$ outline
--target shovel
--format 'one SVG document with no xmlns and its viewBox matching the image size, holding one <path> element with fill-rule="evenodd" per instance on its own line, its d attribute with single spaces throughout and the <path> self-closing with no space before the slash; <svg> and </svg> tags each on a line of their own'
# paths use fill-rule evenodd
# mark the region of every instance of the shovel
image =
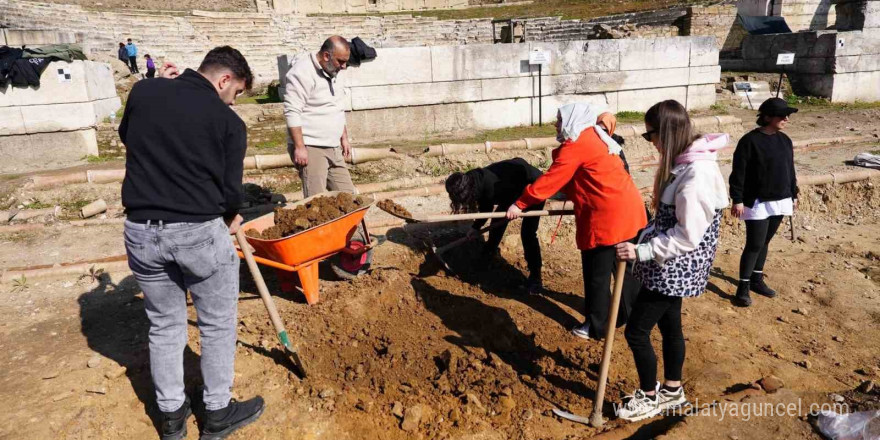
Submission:
<svg viewBox="0 0 880 440">
<path fill-rule="evenodd" d="M 484 234 L 492 229 L 506 225 L 509 221 L 503 221 L 483 228 L 478 231 L 478 235 L 473 237 L 463 237 L 443 246 L 438 248 L 432 242 L 430 246 L 430 251 L 434 256 L 442 265 L 445 270 L 450 273 L 455 273 L 443 258 L 442 254 L 452 249 L 462 245 L 477 238 L 479 236 Z"/>
<path fill-rule="evenodd" d="M 620 299 L 621 299 L 626 266 L 626 261 L 618 261 L 613 294 L 610 310 L 606 327 L 606 333 L 603 356 L 600 371 L 597 391 L 595 397 L 593 411 L 590 420 L 591 426 L 598 428 L 604 424 L 602 412 L 606 384 L 610 366 L 613 345 L 613 341 L 619 308 Z"/>
<path fill-rule="evenodd" d="M 243 232 L 240 228 L 236 233 L 236 238 L 246 261 L 251 274 L 257 286 L 260 295 L 266 307 L 278 338 L 285 350 L 294 366 L 304 379 L 307 375 L 306 370 L 298 354 L 296 346 L 291 343 L 283 323 L 255 260 Z"/>
</svg>

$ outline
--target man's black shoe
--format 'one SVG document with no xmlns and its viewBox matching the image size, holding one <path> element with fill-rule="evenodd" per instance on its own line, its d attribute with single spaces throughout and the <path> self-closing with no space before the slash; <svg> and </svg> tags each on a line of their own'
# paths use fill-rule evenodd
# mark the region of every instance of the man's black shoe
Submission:
<svg viewBox="0 0 880 440">
<path fill-rule="evenodd" d="M 754 272 L 751 277 L 750 282 L 750 287 L 751 291 L 769 298 L 774 298 L 776 295 L 776 291 L 769 287 L 764 281 L 764 274 L 760 272 Z"/>
<path fill-rule="evenodd" d="M 227 407 L 219 410 L 207 410 L 205 423 L 199 440 L 219 440 L 224 439 L 237 430 L 249 424 L 258 419 L 263 412 L 265 407 L 264 400 L 259 396 L 240 403 L 233 398 Z"/>
<path fill-rule="evenodd" d="M 734 304 L 740 307 L 748 307 L 752 304 L 752 300 L 749 293 L 750 282 L 741 280 L 738 284 L 736 295 L 733 301 Z"/>
<path fill-rule="evenodd" d="M 162 412 L 161 440 L 180 440 L 185 438 L 187 434 L 187 420 L 192 413 L 190 400 L 187 396 L 182 406 L 177 410 L 173 412 Z"/>
</svg>

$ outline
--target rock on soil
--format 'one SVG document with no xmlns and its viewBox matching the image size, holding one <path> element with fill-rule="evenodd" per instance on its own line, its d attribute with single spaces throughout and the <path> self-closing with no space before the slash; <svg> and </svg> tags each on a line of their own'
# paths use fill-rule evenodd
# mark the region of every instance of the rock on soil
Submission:
<svg viewBox="0 0 880 440">
<path fill-rule="evenodd" d="M 405 413 L 401 425 L 401 429 L 408 432 L 412 432 L 417 430 L 424 414 L 424 408 L 420 405 L 415 405 L 415 406 L 408 408 Z"/>
<path fill-rule="evenodd" d="M 367 202 L 364 198 L 346 193 L 341 193 L 332 197 L 316 197 L 309 202 L 291 209 L 285 208 L 276 208 L 274 212 L 275 225 L 269 227 L 262 231 L 252 229 L 246 230 L 246 235 L 253 238 L 268 240 L 274 240 L 289 236 L 323 224 L 343 216 L 360 208 L 366 206 Z"/>
<path fill-rule="evenodd" d="M 785 385 L 781 378 L 771 375 L 763 378 L 758 382 L 764 390 L 769 393 L 774 393 L 778 390 L 785 387 Z"/>
</svg>

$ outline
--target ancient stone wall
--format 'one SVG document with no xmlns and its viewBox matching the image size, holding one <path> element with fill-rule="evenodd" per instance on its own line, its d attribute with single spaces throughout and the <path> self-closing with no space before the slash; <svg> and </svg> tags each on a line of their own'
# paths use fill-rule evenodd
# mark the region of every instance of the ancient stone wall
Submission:
<svg viewBox="0 0 880 440">
<path fill-rule="evenodd" d="M 687 13 L 687 9 L 682 7 L 673 8 L 651 11 L 614 15 L 588 20 L 563 20 L 559 17 L 546 17 L 529 19 L 525 20 L 526 36 L 527 41 L 558 41 L 581 40 L 595 38 L 594 30 L 598 24 L 612 30 L 631 29 L 629 36 L 633 38 L 651 38 L 680 35 L 675 23 L 683 18 Z"/>
<path fill-rule="evenodd" d="M 795 64 L 786 68 L 796 93 L 830 98 L 833 102 L 880 101 L 880 70 L 880 29 L 838 32 L 805 32 L 756 36 L 752 34 L 743 40 L 742 59 L 727 67 L 739 70 L 762 72 L 779 72 L 780 68 L 775 64 L 779 53 L 795 53 Z"/>
<path fill-rule="evenodd" d="M 783 16 L 791 29 L 795 32 L 803 30 L 824 30 L 834 26 L 836 21 L 834 8 L 831 0 L 739 0 L 738 5 L 739 14 L 750 16 Z"/>
<path fill-rule="evenodd" d="M 90 61 L 75 61 L 71 63 L 57 61 L 49 64 L 41 77 L 40 87 L 19 88 L 8 85 L 0 90 L 0 173 L 18 172 L 67 166 L 80 161 L 84 155 L 98 155 L 95 127 L 97 123 L 118 110 L 122 106 L 115 88 L 113 74 L 109 65 Z"/>
<path fill-rule="evenodd" d="M 748 34 L 737 19 L 737 7 L 733 5 L 717 5 L 708 7 L 698 6 L 689 8 L 688 13 L 683 19 L 682 35 L 691 35 L 712 36 L 716 38 L 717 46 L 721 52 L 721 56 L 737 56 L 739 52 L 743 38 Z"/>
<path fill-rule="evenodd" d="M 559 106 L 570 102 L 581 101 L 605 104 L 612 111 L 645 111 L 656 102 L 666 99 L 676 99 L 691 109 L 707 108 L 715 103 L 715 85 L 719 80 L 718 50 L 712 37 L 676 37 L 672 38 L 602 40 L 513 44 L 442 46 L 380 49 L 376 60 L 348 70 L 340 75 L 346 106 L 351 112 L 348 117 L 349 133 L 358 141 L 403 137 L 413 137 L 473 129 L 492 129 L 552 121 Z M 551 63 L 542 69 L 540 110 L 537 66 L 528 66 L 529 52 L 538 48 L 551 51 Z M 279 77 L 283 79 L 291 56 L 284 56 L 279 62 Z"/>
</svg>

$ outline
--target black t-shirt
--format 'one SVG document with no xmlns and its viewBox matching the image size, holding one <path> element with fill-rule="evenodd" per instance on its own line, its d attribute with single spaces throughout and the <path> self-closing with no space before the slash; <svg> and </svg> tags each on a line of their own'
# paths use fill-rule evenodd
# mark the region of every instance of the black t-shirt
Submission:
<svg viewBox="0 0 880 440">
<path fill-rule="evenodd" d="M 787 135 L 781 132 L 770 135 L 764 133 L 758 128 L 741 137 L 733 157 L 733 169 L 729 179 L 730 195 L 734 204 L 742 203 L 751 208 L 757 199 L 764 201 L 772 201 L 798 197 L 798 189 L 793 157 L 793 143 Z"/>
</svg>

